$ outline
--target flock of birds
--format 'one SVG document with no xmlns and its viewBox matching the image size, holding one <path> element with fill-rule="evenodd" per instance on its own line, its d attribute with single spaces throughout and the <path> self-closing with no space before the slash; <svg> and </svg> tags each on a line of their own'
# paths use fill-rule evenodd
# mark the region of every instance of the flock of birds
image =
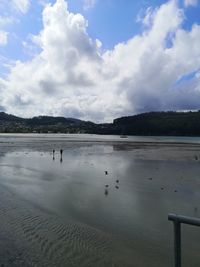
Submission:
<svg viewBox="0 0 200 267">
<path fill-rule="evenodd" d="M 105 186 L 105 193 L 104 191 L 105 195 L 108 195 L 108 190 L 109 186 L 107 183 Z M 60 149 L 60 162 L 62 162 L 63 158 L 62 160 L 63 151 L 64 150 Z M 119 181 L 117 178 L 115 188 L 118 189 L 119 189 Z M 55 160 L 55 150 L 54 149 L 52 150 L 53 160 Z M 105 175 L 108 175 L 108 171 L 105 171 Z"/>
<path fill-rule="evenodd" d="M 105 190 L 104 194 L 107 195 L 108 195 L 108 190 L 109 186 L 107 183 L 105 186 Z M 118 179 L 114 182 L 116 182 L 115 188 L 118 189 L 119 189 L 119 180 Z M 105 175 L 108 175 L 108 171 L 105 171 Z M 176 189 L 173 191 L 176 193 L 179 191 Z M 164 187 L 159 188 L 163 191 L 164 189 Z M 147 179 L 152 180 L 153 180 L 151 177 Z"/>
<path fill-rule="evenodd" d="M 108 195 L 108 192 L 109 184 L 106 184 L 105 186 L 105 190 L 104 194 L 107 195 Z M 62 162 L 63 158 L 62 160 L 63 151 L 64 150 L 60 149 L 60 162 Z M 115 187 L 117 189 L 119 189 L 119 181 L 118 179 L 114 182 L 116 182 Z M 52 151 L 53 156 L 53 160 L 55 160 L 55 150 Z M 108 175 L 108 171 L 106 170 L 104 171 L 105 175 Z M 198 160 L 198 158 L 199 157 L 195 156 L 195 160 Z M 161 187 L 162 192 L 164 189 L 164 187 Z M 174 191 L 175 193 L 178 192 L 176 189 Z M 152 180 L 152 178 L 149 178 L 149 180 Z"/>
<path fill-rule="evenodd" d="M 179 191 L 176 189 L 173 191 L 176 193 Z M 164 189 L 164 187 L 159 188 L 163 191 Z M 152 180 L 153 180 L 151 177 L 147 179 Z"/>
<path fill-rule="evenodd" d="M 107 183 L 105 186 L 105 190 L 104 194 L 107 195 L 108 195 L 108 190 L 109 186 Z M 119 180 L 118 179 L 114 182 L 116 182 L 115 188 L 118 189 L 119 189 Z M 108 171 L 105 171 L 105 175 L 108 175 Z"/>
</svg>

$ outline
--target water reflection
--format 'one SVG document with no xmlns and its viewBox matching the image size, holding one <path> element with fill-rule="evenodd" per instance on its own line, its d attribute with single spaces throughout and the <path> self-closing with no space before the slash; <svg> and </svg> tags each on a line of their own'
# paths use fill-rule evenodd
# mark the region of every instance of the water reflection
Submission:
<svg viewBox="0 0 200 267">
<path fill-rule="evenodd" d="M 0 165 L 1 171 L 0 182 L 28 201 L 55 214 L 54 220 L 58 217 L 64 222 L 70 218 L 74 224 L 82 224 L 108 236 L 112 241 L 117 243 L 117 248 L 111 246 L 112 254 L 123 267 L 132 266 L 133 261 L 137 267 L 170 266 L 172 263 L 172 227 L 167 220 L 167 213 L 172 212 L 198 216 L 199 198 L 198 186 L 200 182 L 198 176 L 200 165 L 195 161 L 174 161 L 148 159 L 138 159 L 137 151 L 118 148 L 114 145 L 72 145 L 61 153 L 61 150 L 54 151 L 50 150 L 42 153 L 36 150 L 10 152 L 0 157 Z M 194 266 L 200 259 L 199 254 L 194 254 L 199 248 L 200 233 L 195 229 L 194 232 L 185 231 L 185 237 L 188 241 L 184 248 L 185 254 L 185 263 L 190 262 L 190 267 Z M 89 241 L 93 242 L 97 235 L 91 236 Z M 107 251 L 105 257 L 110 258 L 109 250 Z M 102 246 L 106 240 L 102 239 Z M 98 266 L 107 266 L 102 264 Z"/>
<path fill-rule="evenodd" d="M 104 194 L 107 195 L 108 195 L 108 189 L 105 189 Z"/>
</svg>

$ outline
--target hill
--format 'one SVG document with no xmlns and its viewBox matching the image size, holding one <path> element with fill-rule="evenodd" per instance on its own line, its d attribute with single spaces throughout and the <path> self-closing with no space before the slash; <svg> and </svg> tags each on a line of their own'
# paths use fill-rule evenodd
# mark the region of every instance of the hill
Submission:
<svg viewBox="0 0 200 267">
<path fill-rule="evenodd" d="M 73 118 L 46 116 L 41 116 L 25 119 L 1 112 L 0 113 L 0 133 L 29 133 L 33 132 L 44 133 L 87 133 L 96 134 L 139 135 L 184 136 L 200 136 L 200 111 L 195 112 L 152 112 L 140 114 L 132 116 L 123 117 L 115 119 L 113 123 L 101 124 L 97 124 L 89 121 L 85 121 Z"/>
<path fill-rule="evenodd" d="M 128 135 L 148 135 L 185 136 L 196 136 L 200 135 L 200 111 L 196 112 L 155 112 L 145 113 L 133 116 L 119 118 L 114 120 L 113 125 L 119 129 L 123 131 Z"/>
<path fill-rule="evenodd" d="M 40 116 L 26 119 L 14 116 L 14 115 L 7 114 L 3 112 L 0 112 L 0 132 L 5 133 L 27 133 L 31 132 L 46 133 L 50 132 L 55 133 L 59 132 L 68 133 L 75 133 L 81 131 L 85 132 L 85 128 L 90 129 L 91 125 L 93 125 L 93 123 L 89 122 L 87 122 L 72 118 L 59 117 L 47 116 Z"/>
</svg>

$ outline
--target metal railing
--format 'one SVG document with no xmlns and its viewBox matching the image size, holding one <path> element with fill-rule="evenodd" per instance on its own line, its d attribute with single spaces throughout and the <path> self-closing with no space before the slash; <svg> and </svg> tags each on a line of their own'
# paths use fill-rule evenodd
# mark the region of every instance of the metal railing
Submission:
<svg viewBox="0 0 200 267">
<path fill-rule="evenodd" d="M 168 216 L 168 220 L 173 221 L 174 227 L 174 253 L 175 267 L 181 267 L 181 223 L 196 226 L 200 226 L 200 219 L 179 215 L 173 214 L 169 214 Z"/>
</svg>

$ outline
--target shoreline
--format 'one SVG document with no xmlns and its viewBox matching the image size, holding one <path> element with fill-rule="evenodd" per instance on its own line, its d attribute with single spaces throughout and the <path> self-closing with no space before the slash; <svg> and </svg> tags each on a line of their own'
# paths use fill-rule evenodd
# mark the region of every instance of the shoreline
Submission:
<svg viewBox="0 0 200 267">
<path fill-rule="evenodd" d="M 78 134 L 35 134 L 29 133 L 25 134 L 21 133 L 14 134 L 6 133 L 0 133 L 0 145 L 5 143 L 9 144 L 13 142 L 12 139 L 16 139 L 14 141 L 18 143 L 20 140 L 25 139 L 25 140 L 36 139 L 45 143 L 51 141 L 73 143 L 84 143 L 115 144 L 143 146 L 182 146 L 186 145 L 195 146 L 200 146 L 200 137 L 167 136 L 128 136 L 124 139 L 117 135 L 112 135 Z M 11 139 L 7 142 L 7 138 Z"/>
</svg>

